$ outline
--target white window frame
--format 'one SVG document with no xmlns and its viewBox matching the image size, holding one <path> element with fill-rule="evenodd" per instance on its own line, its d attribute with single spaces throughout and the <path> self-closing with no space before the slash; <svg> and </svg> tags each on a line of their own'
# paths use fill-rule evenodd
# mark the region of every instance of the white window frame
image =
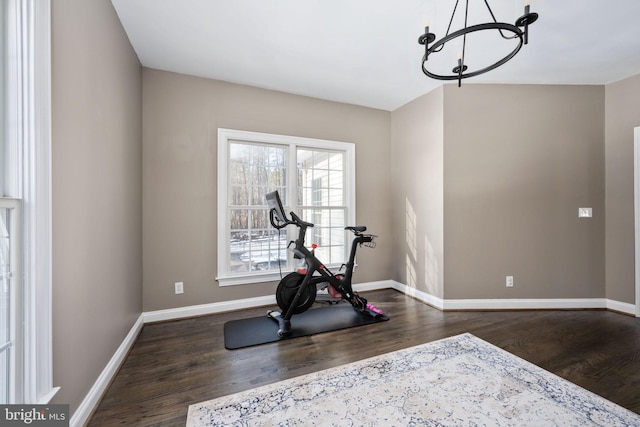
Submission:
<svg viewBox="0 0 640 427">
<path fill-rule="evenodd" d="M 347 209 L 345 220 L 347 225 L 355 224 L 356 213 L 355 192 L 356 185 L 355 150 L 355 144 L 344 142 L 265 133 L 219 128 L 218 133 L 217 211 L 218 217 L 217 280 L 220 286 L 226 286 L 268 282 L 281 280 L 279 271 L 259 272 L 244 272 L 240 274 L 230 274 L 222 269 L 229 264 L 230 245 L 227 213 L 229 148 L 230 141 L 241 141 L 289 146 L 288 165 L 297 165 L 297 148 L 301 147 L 340 151 L 345 152 L 345 201 Z M 297 187 L 297 174 L 289 173 L 287 177 L 288 201 L 292 202 L 297 193 L 293 192 Z M 289 236 L 288 240 L 295 239 L 295 230 L 288 230 Z M 351 242 L 345 237 L 346 253 L 348 253 Z M 288 273 L 283 270 L 283 274 Z"/>
<path fill-rule="evenodd" d="M 5 153 L 5 195 L 21 200 L 22 212 L 22 236 L 21 249 L 22 281 L 20 315 L 22 335 L 17 337 L 20 357 L 18 364 L 22 368 L 15 372 L 16 380 L 15 403 L 47 404 L 60 388 L 53 388 L 52 335 L 51 160 L 51 15 L 50 0 L 5 0 L 7 29 L 6 76 L 6 99 L 8 107 L 5 111 L 6 140 Z"/>
<path fill-rule="evenodd" d="M 8 281 L 10 289 L 10 299 L 9 340 L 10 346 L 7 353 L 10 370 L 9 374 L 8 401 L 9 404 L 16 403 L 17 398 L 22 393 L 21 384 L 16 374 L 22 371 L 22 366 L 23 358 L 21 352 L 23 346 L 17 344 L 16 339 L 22 335 L 22 331 L 20 319 L 22 318 L 21 307 L 21 293 L 19 292 L 22 280 L 21 251 L 22 253 L 21 242 L 22 231 L 21 222 L 21 204 L 20 200 L 11 198 L 0 197 L 0 208 L 9 210 L 10 223 L 8 231 L 10 237 L 9 250 L 8 256 L 10 260 Z"/>
<path fill-rule="evenodd" d="M 6 77 L 7 71 L 7 58 L 8 56 L 6 47 L 8 30 L 6 14 L 8 2 L 1 2 L 0 5 L 0 93 L 3 98 L 0 98 L 0 170 L 5 172 L 0 174 L 0 198 L 6 195 L 5 183 L 6 179 L 7 162 L 5 160 L 6 142 L 7 134 L 5 125 L 6 115 L 6 93 L 8 86 Z"/>
</svg>

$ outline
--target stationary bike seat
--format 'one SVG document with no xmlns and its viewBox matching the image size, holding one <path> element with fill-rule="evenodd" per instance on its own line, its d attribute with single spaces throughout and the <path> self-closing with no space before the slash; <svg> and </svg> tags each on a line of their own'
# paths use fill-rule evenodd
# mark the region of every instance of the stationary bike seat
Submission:
<svg viewBox="0 0 640 427">
<path fill-rule="evenodd" d="M 349 230 L 353 232 L 358 232 L 360 233 L 366 231 L 366 226 L 348 226 L 344 228 L 346 229 L 344 230 Z"/>
</svg>

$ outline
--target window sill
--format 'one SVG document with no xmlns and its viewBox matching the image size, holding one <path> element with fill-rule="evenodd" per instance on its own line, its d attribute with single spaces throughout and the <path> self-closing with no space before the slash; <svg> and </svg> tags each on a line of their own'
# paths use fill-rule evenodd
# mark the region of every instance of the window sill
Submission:
<svg viewBox="0 0 640 427">
<path fill-rule="evenodd" d="M 221 276 L 215 277 L 221 287 L 224 286 L 230 286 L 272 282 L 276 282 L 281 280 L 280 271 L 275 272 L 261 273 L 257 273 L 245 275 Z M 290 269 L 282 269 L 282 278 L 291 271 Z"/>
</svg>

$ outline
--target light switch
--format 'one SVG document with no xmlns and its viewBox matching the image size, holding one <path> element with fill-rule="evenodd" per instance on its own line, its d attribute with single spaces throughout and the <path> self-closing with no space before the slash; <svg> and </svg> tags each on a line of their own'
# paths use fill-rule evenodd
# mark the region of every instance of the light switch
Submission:
<svg viewBox="0 0 640 427">
<path fill-rule="evenodd" d="M 588 207 L 580 207 L 579 210 L 578 216 L 581 218 L 591 218 L 592 216 L 592 208 Z"/>
</svg>

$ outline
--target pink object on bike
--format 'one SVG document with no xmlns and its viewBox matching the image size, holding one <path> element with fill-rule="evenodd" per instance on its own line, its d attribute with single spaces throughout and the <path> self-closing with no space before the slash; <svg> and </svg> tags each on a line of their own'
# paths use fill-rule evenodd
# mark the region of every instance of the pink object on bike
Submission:
<svg viewBox="0 0 640 427">
<path fill-rule="evenodd" d="M 384 313 L 382 310 L 373 305 L 368 303 L 366 307 L 368 309 L 378 314 L 383 315 Z"/>
</svg>

